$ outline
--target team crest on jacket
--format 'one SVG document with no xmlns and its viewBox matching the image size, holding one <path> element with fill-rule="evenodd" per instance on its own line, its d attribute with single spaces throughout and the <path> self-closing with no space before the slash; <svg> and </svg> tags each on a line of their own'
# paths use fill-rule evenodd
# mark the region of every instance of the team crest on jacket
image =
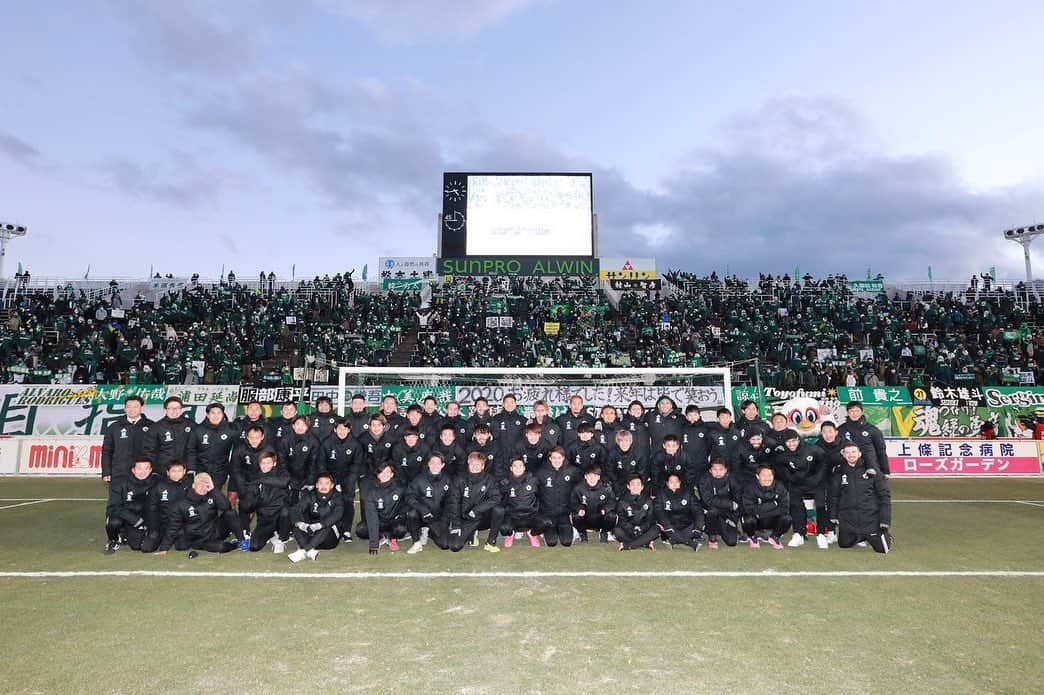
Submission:
<svg viewBox="0 0 1044 695">
<path fill-rule="evenodd" d="M 227 440 L 228 436 L 228 435 L 223 433 L 223 434 L 220 435 L 220 439 L 223 440 Z"/>
<path fill-rule="evenodd" d="M 194 506 L 190 506 L 188 509 L 188 517 L 193 518 L 197 516 L 197 514 L 196 510 Z"/>
<path fill-rule="evenodd" d="M 169 443 L 173 441 L 172 433 L 168 431 L 164 433 L 164 441 Z"/>
<path fill-rule="evenodd" d="M 399 499 L 399 495 L 397 494 L 393 494 L 392 497 L 393 501 L 397 501 Z"/>
<path fill-rule="evenodd" d="M 120 438 L 122 439 L 126 439 L 128 435 L 127 434 L 127 429 L 125 428 L 121 428 L 120 433 Z"/>
<path fill-rule="evenodd" d="M 186 426 L 184 429 L 184 430 L 186 433 L 191 432 L 191 428 L 190 426 Z"/>
<path fill-rule="evenodd" d="M 208 496 L 207 500 L 207 504 L 209 505 L 213 505 L 214 503 L 214 502 L 213 498 L 209 498 Z"/>
</svg>

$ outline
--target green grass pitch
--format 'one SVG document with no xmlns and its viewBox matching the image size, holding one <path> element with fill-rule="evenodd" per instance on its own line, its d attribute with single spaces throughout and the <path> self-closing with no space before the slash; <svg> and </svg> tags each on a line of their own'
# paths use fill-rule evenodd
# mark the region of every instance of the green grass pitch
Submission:
<svg viewBox="0 0 1044 695">
<path fill-rule="evenodd" d="M 295 564 L 270 552 L 189 558 L 182 552 L 159 558 L 122 549 L 114 556 L 103 556 L 103 482 L 91 480 L 0 478 L 0 691 L 5 693 L 312 692 L 443 693 L 870 693 L 1040 692 L 1044 677 L 1041 642 L 1044 631 L 1044 480 L 893 480 L 895 551 L 884 557 L 867 550 L 746 548 L 617 552 L 613 544 L 536 550 L 523 543 L 494 556 L 471 548 L 456 555 L 430 547 L 418 555 L 383 551 L 372 559 L 361 542 L 322 553 L 318 561 Z M 188 572 L 191 576 L 55 576 L 55 572 L 130 571 Z M 475 573 L 469 576 L 401 576 L 405 573 Z M 547 576 L 546 572 L 598 573 L 586 576 Z M 984 575 L 934 574 L 977 571 Z"/>
</svg>

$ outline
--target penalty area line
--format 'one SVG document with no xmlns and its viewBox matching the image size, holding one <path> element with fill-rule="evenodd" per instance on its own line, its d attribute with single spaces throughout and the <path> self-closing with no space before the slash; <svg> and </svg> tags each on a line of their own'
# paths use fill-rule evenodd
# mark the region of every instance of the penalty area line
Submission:
<svg viewBox="0 0 1044 695">
<path fill-rule="evenodd" d="M 4 506 L 0 506 L 0 510 L 3 510 L 32 505 L 38 504 L 51 501 L 52 500 L 46 499 L 34 499 L 36 500 L 24 501 L 16 504 L 12 504 Z M 1 501 L 7 501 L 6 499 Z"/>
<path fill-rule="evenodd" d="M 259 572 L 131 570 L 101 570 L 93 571 L 0 571 L 0 578 L 74 578 L 97 577 L 228 578 L 325 579 L 365 580 L 374 579 L 531 579 L 554 578 L 791 578 L 822 577 L 826 578 L 863 577 L 936 577 L 1044 577 L 1044 571 L 1012 570 L 950 571 L 920 571 L 916 570 L 868 571 L 693 571 L 514 571 L 465 572 L 461 571 L 413 572 L 316 572 L 271 571 Z"/>
</svg>

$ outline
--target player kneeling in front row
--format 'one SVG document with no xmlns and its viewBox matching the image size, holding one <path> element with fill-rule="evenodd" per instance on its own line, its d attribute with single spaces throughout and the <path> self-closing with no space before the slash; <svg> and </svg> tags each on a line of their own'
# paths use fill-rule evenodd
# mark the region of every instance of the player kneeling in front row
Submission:
<svg viewBox="0 0 1044 695">
<path fill-rule="evenodd" d="M 535 473 L 539 483 L 539 516 L 546 546 L 553 547 L 560 543 L 565 547 L 573 545 L 574 529 L 570 519 L 570 496 L 581 476 L 579 469 L 566 462 L 565 450 L 557 446 L 549 450 L 547 462 Z"/>
<path fill-rule="evenodd" d="M 267 543 L 272 542 L 274 553 L 282 553 L 290 537 L 291 527 L 289 508 L 291 475 L 277 464 L 277 454 L 269 449 L 262 452 L 259 458 L 259 476 L 257 481 L 247 486 L 241 492 L 240 500 L 241 522 L 244 502 L 256 515 L 256 525 L 250 539 L 250 550 L 256 552 L 264 548 Z"/>
<path fill-rule="evenodd" d="M 331 474 L 324 472 L 317 476 L 314 489 L 305 488 L 300 491 L 300 498 L 291 513 L 292 531 L 299 549 L 287 555 L 294 564 L 306 558 L 316 560 L 320 550 L 335 548 L 340 543 L 337 526 L 344 513 L 344 504 L 342 494 L 335 490 L 335 485 Z"/>
<path fill-rule="evenodd" d="M 511 459 L 508 479 L 501 483 L 501 494 L 504 517 L 500 529 L 504 539 L 504 548 L 512 547 L 516 533 L 526 532 L 531 546 L 540 547 L 539 535 L 544 530 L 539 515 L 539 503 L 538 494 L 539 482 L 535 475 L 527 470 L 524 460 L 520 457 Z"/>
<path fill-rule="evenodd" d="M 396 476 L 394 467 L 388 460 L 377 465 L 375 476 L 376 482 L 366 486 L 363 496 L 363 521 L 356 526 L 356 534 L 360 539 L 369 540 L 369 553 L 374 556 L 378 553 L 380 545 L 387 543 L 391 551 L 399 551 L 398 540 L 408 535 L 405 494 L 406 490 L 404 483 Z"/>
<path fill-rule="evenodd" d="M 681 474 L 673 472 L 668 475 L 665 485 L 657 494 L 654 504 L 655 514 L 661 537 L 670 547 L 678 544 L 690 546 L 694 551 L 698 551 L 703 539 L 704 513 L 691 488 L 682 485 Z"/>
<path fill-rule="evenodd" d="M 192 479 L 186 475 L 186 467 L 180 459 L 172 459 L 167 463 L 166 477 L 158 482 L 155 489 L 149 496 L 150 507 L 151 511 L 149 518 L 154 522 L 155 526 L 150 526 L 148 536 L 143 542 L 141 548 L 143 552 L 152 553 L 158 549 L 169 525 L 172 512 L 180 500 L 184 498 L 191 487 Z"/>
<path fill-rule="evenodd" d="M 172 547 L 179 551 L 189 550 L 189 558 L 197 557 L 199 550 L 217 553 L 224 553 L 237 549 L 248 550 L 248 543 L 244 538 L 238 515 L 232 508 L 226 496 L 214 488 L 212 477 L 206 473 L 196 473 L 192 485 L 184 497 L 170 511 L 170 517 L 157 553 L 163 556 Z M 225 541 L 231 531 L 236 536 L 237 541 Z"/>
<path fill-rule="evenodd" d="M 708 467 L 708 472 L 699 479 L 698 488 L 701 500 L 705 510 L 705 529 L 708 536 L 708 548 L 717 549 L 720 541 L 724 541 L 727 546 L 734 547 L 737 543 L 739 532 L 739 512 L 741 497 L 740 485 L 726 466 L 722 458 L 717 456 L 711 458 Z"/>
<path fill-rule="evenodd" d="M 599 542 L 608 543 L 608 535 L 615 525 L 615 509 L 616 501 L 610 484 L 602 480 L 600 465 L 591 465 L 584 470 L 583 479 L 573 489 L 571 496 L 572 524 L 579 534 L 580 543 L 588 543 L 588 530 L 596 531 L 599 535 Z"/>
<path fill-rule="evenodd" d="M 152 471 L 152 462 L 146 458 L 139 458 L 132 465 L 129 475 L 114 478 L 110 484 L 106 513 L 105 527 L 108 541 L 104 554 L 114 554 L 119 548 L 122 540 L 136 550 L 142 550 L 143 542 L 147 543 L 148 532 L 156 528 L 158 521 L 152 513 L 154 509 L 149 498 L 154 494 L 159 479 Z"/>
<path fill-rule="evenodd" d="M 749 546 L 757 549 L 760 545 L 756 532 L 764 529 L 769 532 L 769 542 L 773 548 L 780 549 L 784 548 L 779 537 L 791 527 L 792 521 L 789 512 L 789 495 L 786 488 L 781 482 L 776 480 L 771 465 L 761 464 L 757 469 L 754 483 L 747 485 L 744 491 L 742 507 L 743 511 L 742 528 L 749 537 Z"/>
<path fill-rule="evenodd" d="M 892 540 L 889 531 L 891 519 L 891 499 L 889 487 L 885 476 L 871 474 L 856 443 L 848 442 L 841 451 L 845 462 L 834 474 L 828 504 L 828 509 L 832 523 L 838 526 L 837 535 L 839 547 L 848 548 L 863 542 L 868 543 L 877 553 L 887 553 L 891 550 Z"/>
<path fill-rule="evenodd" d="M 614 534 L 619 542 L 618 550 L 623 551 L 644 548 L 654 549 L 653 544 L 660 532 L 656 523 L 653 503 L 646 492 L 643 479 L 637 475 L 632 475 L 626 482 L 627 493 L 621 497 L 617 503 L 617 518 Z"/>
<path fill-rule="evenodd" d="M 489 529 L 484 549 L 493 553 L 501 551 L 496 545 L 496 540 L 504 519 L 504 509 L 501 505 L 501 496 L 493 475 L 485 470 L 487 461 L 484 455 L 478 452 L 467 455 L 467 470 L 457 477 L 451 489 L 448 503 L 450 524 L 450 549 L 454 552 L 459 552 L 474 536 L 476 545 L 478 541 L 477 532 Z"/>
<path fill-rule="evenodd" d="M 445 550 L 449 547 L 447 503 L 452 481 L 444 471 L 446 463 L 439 453 L 431 453 L 427 459 L 426 468 L 409 482 L 405 493 L 406 507 L 406 525 L 413 542 L 407 553 L 414 554 L 421 551 L 430 539 L 441 549 Z"/>
</svg>

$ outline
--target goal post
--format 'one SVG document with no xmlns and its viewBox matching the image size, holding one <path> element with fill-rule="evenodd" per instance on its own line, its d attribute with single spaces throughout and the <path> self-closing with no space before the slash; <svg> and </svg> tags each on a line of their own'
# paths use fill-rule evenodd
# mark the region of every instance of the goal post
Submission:
<svg viewBox="0 0 1044 695">
<path fill-rule="evenodd" d="M 377 367 L 353 366 L 339 368 L 336 409 L 343 416 L 353 393 L 362 393 L 367 399 L 367 406 L 373 406 L 384 395 L 395 395 L 401 408 L 417 402 L 428 395 L 434 396 L 442 408 L 450 400 L 457 401 L 466 413 L 477 398 L 485 397 L 493 410 L 497 411 L 503 396 L 515 394 L 520 409 L 527 413 L 536 400 L 545 400 L 553 411 L 564 409 L 570 396 L 578 393 L 588 407 L 616 406 L 622 410 L 635 399 L 651 408 L 662 395 L 670 396 L 680 408 L 695 403 L 703 412 L 725 406 L 731 409 L 732 375 L 729 367 L 609 368 L 411 367 Z"/>
</svg>

